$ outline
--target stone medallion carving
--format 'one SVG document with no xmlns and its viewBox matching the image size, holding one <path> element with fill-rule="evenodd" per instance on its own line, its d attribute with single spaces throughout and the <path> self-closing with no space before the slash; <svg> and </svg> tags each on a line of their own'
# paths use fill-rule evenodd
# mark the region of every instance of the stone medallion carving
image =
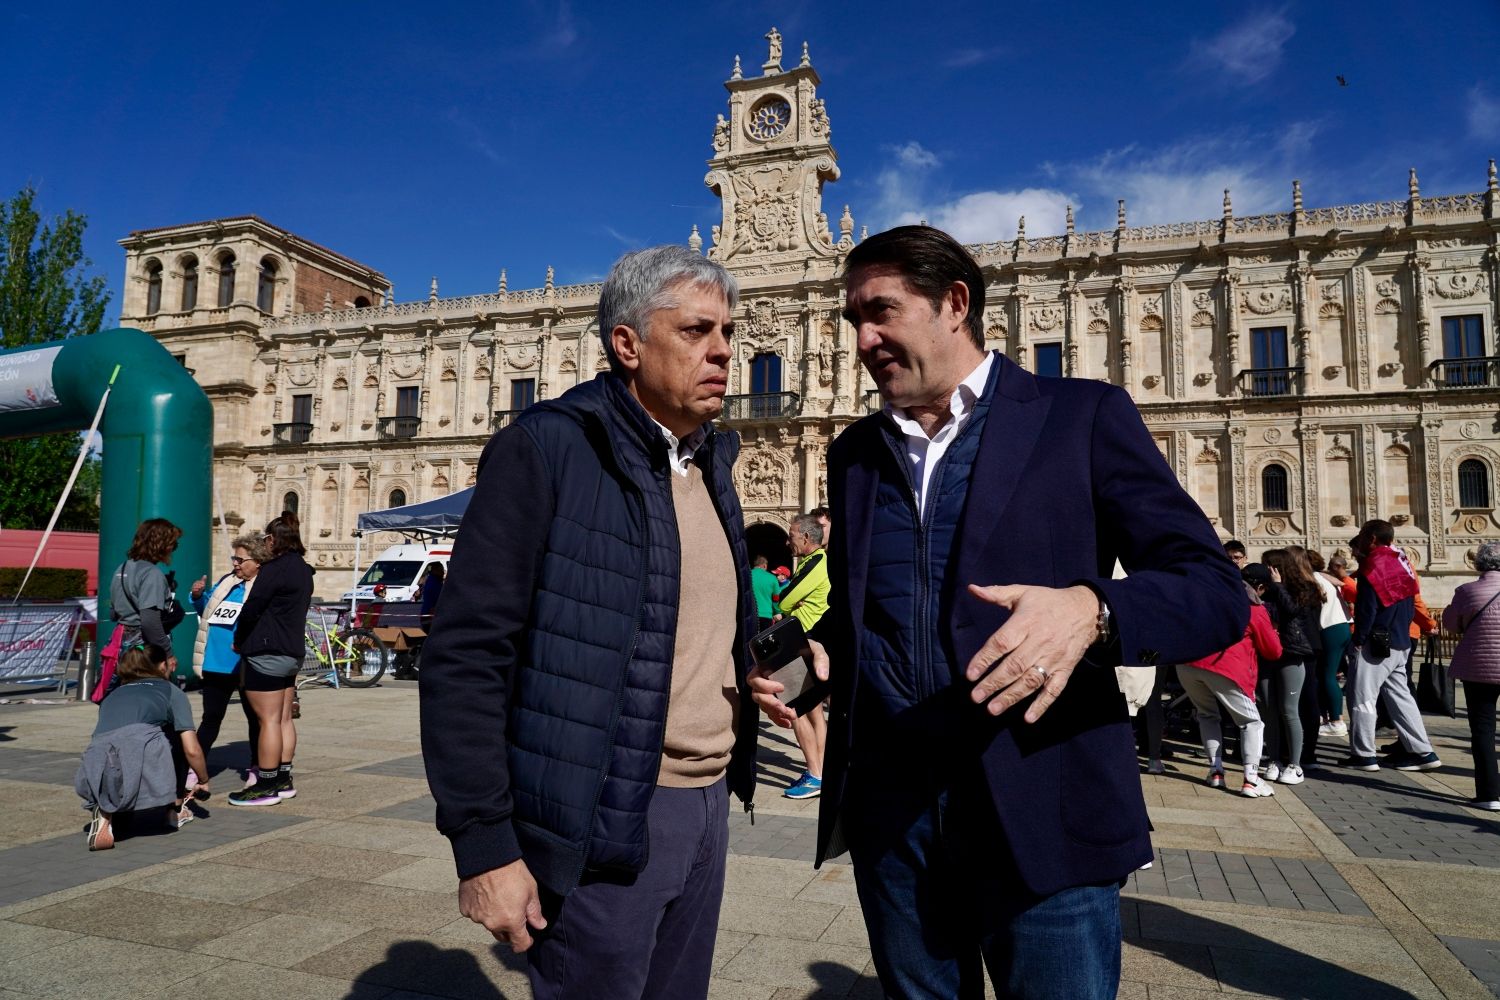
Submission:
<svg viewBox="0 0 1500 1000">
<path fill-rule="evenodd" d="M 1463 424 L 1460 429 L 1460 434 L 1465 438 L 1471 440 L 1475 439 L 1479 436 L 1480 430 L 1480 425 L 1474 421 L 1468 421 Z"/>
<path fill-rule="evenodd" d="M 1291 310 L 1291 292 L 1284 288 L 1259 288 L 1252 290 L 1248 289 L 1242 293 L 1242 305 L 1251 312 L 1260 315 L 1266 315 L 1278 312 L 1287 312 Z"/>
<path fill-rule="evenodd" d="M 1282 441 L 1282 431 L 1278 428 L 1272 427 L 1265 430 L 1263 434 L 1263 438 L 1267 443 L 1274 444 Z"/>
<path fill-rule="evenodd" d="M 1429 279 L 1429 286 L 1433 292 L 1445 299 L 1461 299 L 1486 293 L 1488 289 L 1488 281 L 1484 275 L 1473 275 L 1462 273 L 1454 273 L 1449 275 L 1432 275 Z"/>
<path fill-rule="evenodd" d="M 1280 517 L 1271 517 L 1266 519 L 1264 523 L 1267 533 L 1274 536 L 1278 536 L 1286 532 L 1288 525 L 1286 520 Z"/>
<path fill-rule="evenodd" d="M 533 345 L 515 345 L 506 348 L 504 356 L 507 365 L 516 370 L 526 370 L 535 366 L 540 358 L 540 349 Z"/>
<path fill-rule="evenodd" d="M 1379 296 L 1384 299 L 1399 299 L 1399 286 L 1396 281 L 1389 277 L 1382 280 L 1376 284 L 1376 291 Z"/>
<path fill-rule="evenodd" d="M 1475 535 L 1481 534 L 1485 532 L 1488 526 L 1488 518 L 1482 515 L 1476 514 L 1472 514 L 1464 518 L 1463 524 L 1467 533 Z"/>
<path fill-rule="evenodd" d="M 1055 329 L 1063 322 L 1064 314 L 1062 307 L 1048 305 L 1040 307 L 1033 313 L 1032 321 L 1034 328 L 1044 331 L 1050 331 Z"/>
<path fill-rule="evenodd" d="M 420 354 L 413 353 L 411 354 L 391 356 L 390 363 L 391 373 L 400 379 L 410 379 L 423 369 L 423 360 Z"/>
</svg>

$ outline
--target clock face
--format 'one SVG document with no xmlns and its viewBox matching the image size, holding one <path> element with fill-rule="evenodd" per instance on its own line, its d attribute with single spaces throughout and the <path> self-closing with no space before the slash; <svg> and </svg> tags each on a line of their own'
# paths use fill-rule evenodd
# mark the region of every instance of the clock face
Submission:
<svg viewBox="0 0 1500 1000">
<path fill-rule="evenodd" d="M 747 126 L 747 131 L 752 138 L 761 141 L 768 141 L 782 134 L 790 123 L 791 111 L 789 103 L 782 97 L 773 95 L 762 99 L 753 107 Z"/>
</svg>

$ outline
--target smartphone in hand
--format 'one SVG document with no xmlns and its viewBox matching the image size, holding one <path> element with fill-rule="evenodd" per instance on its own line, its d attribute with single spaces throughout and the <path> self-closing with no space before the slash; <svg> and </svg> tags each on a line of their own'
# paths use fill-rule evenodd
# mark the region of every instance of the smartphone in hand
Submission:
<svg viewBox="0 0 1500 1000">
<path fill-rule="evenodd" d="M 750 650 L 756 665 L 767 671 L 769 678 L 783 685 L 783 690 L 776 697 L 800 716 L 822 702 L 824 691 L 812 668 L 812 659 L 807 637 L 800 622 L 794 617 L 788 616 L 753 637 L 750 642 Z"/>
</svg>

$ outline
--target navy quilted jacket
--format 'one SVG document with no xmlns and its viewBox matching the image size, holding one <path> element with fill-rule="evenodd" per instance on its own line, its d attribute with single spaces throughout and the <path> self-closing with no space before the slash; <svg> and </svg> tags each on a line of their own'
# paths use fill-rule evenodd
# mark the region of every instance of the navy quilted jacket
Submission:
<svg viewBox="0 0 1500 1000">
<path fill-rule="evenodd" d="M 642 871 L 648 856 L 647 808 L 656 784 L 667 713 L 679 591 L 680 555 L 666 444 L 660 430 L 615 376 L 605 374 L 527 412 L 491 440 L 481 460 L 477 485 L 454 548 L 435 629 L 424 650 L 421 678 L 422 743 L 428 779 L 436 800 L 438 828 L 451 839 L 460 878 L 522 859 L 540 883 L 563 895 L 574 889 L 584 871 Z M 745 683 L 745 644 L 755 625 L 742 513 L 730 476 L 739 441 L 731 431 L 711 433 L 695 455 L 726 530 L 737 567 L 739 601 L 723 613 L 737 616 L 736 666 L 741 692 L 737 736 L 728 776 L 731 788 L 748 806 L 753 793 L 757 713 Z"/>
</svg>

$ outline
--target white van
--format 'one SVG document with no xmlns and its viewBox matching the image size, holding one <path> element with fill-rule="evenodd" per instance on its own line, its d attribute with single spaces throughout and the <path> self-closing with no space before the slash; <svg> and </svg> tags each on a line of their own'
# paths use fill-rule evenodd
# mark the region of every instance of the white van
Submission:
<svg viewBox="0 0 1500 1000">
<path fill-rule="evenodd" d="M 452 550 L 452 541 L 445 540 L 429 543 L 407 543 L 390 546 L 380 554 L 364 573 L 354 591 L 343 593 L 341 602 L 353 600 L 363 603 L 373 601 L 400 602 L 413 600 L 419 583 L 428 567 L 434 564 L 443 565 L 445 572 Z"/>
</svg>

